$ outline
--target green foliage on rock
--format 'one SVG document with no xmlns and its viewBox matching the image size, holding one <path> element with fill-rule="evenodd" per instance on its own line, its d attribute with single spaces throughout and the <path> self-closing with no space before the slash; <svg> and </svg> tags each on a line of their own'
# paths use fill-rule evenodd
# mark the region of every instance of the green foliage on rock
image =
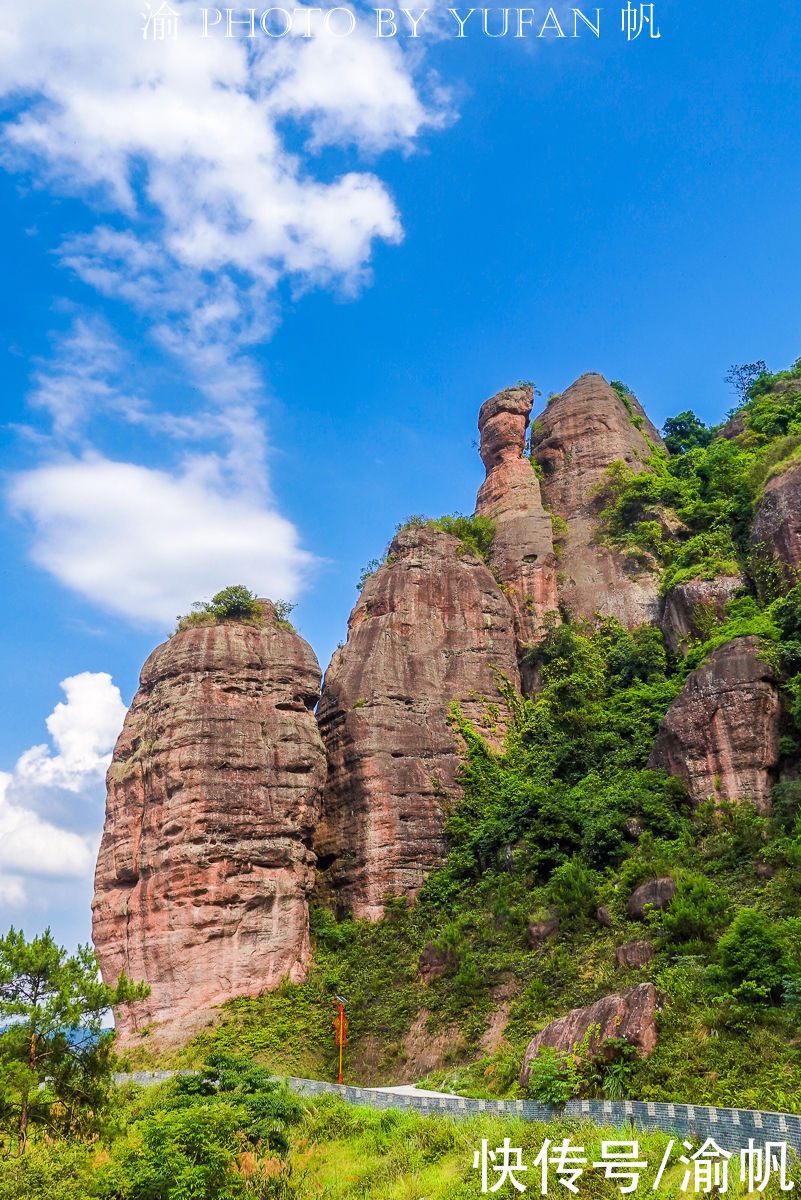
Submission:
<svg viewBox="0 0 801 1200">
<path fill-rule="evenodd" d="M 193 611 L 186 615 L 178 618 L 176 632 L 181 632 L 187 629 L 212 625 L 236 623 L 256 625 L 263 625 L 267 620 L 267 610 L 259 604 L 255 594 L 243 585 L 232 585 L 223 589 L 206 602 L 196 601 L 192 607 Z M 296 605 L 284 600 L 278 600 L 273 603 L 277 624 L 287 628 L 292 628 L 289 618 Z"/>
</svg>

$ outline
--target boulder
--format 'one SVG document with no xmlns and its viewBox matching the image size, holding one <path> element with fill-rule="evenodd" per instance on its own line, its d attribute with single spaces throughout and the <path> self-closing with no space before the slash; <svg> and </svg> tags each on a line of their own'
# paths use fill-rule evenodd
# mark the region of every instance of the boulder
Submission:
<svg viewBox="0 0 801 1200">
<path fill-rule="evenodd" d="M 309 955 L 307 896 L 313 883 L 312 836 L 319 813 L 326 758 L 312 710 L 319 694 L 320 671 L 312 649 L 263 602 L 264 625 L 228 624 L 189 629 L 174 636 L 149 656 L 108 770 L 106 819 L 97 863 L 92 933 L 104 980 L 113 984 L 121 972 L 151 985 L 149 999 L 120 1007 L 114 1016 L 123 1045 L 150 1022 L 165 1023 L 177 1033 L 197 1026 L 214 1006 L 240 994 L 254 995 L 278 985 L 283 978 L 304 979 Z"/>
<path fill-rule="evenodd" d="M 541 1048 L 552 1048 L 565 1054 L 576 1054 L 588 1036 L 586 1051 L 590 1057 L 602 1052 L 603 1043 L 610 1039 L 621 1039 L 636 1047 L 642 1057 L 648 1057 L 655 1048 L 658 1038 L 656 1019 L 656 992 L 652 983 L 643 983 L 635 987 L 603 997 L 590 1006 L 575 1009 L 565 1016 L 551 1022 L 530 1041 L 526 1050 L 519 1079 L 521 1088 L 528 1087 L 531 1075 L 531 1065 Z"/>
<path fill-rule="evenodd" d="M 779 756 L 780 693 L 775 673 L 762 657 L 757 637 L 740 637 L 716 649 L 701 666 L 690 675 L 662 721 L 647 765 L 653 769 L 661 768 L 684 779 L 691 799 L 696 805 L 710 797 L 720 800 L 749 800 L 762 815 L 770 811 L 770 793 Z"/>
<path fill-rule="evenodd" d="M 497 527 L 488 564 L 502 584 L 514 615 L 516 636 L 520 650 L 539 639 L 543 631 L 542 619 L 547 612 L 556 611 L 558 603 L 556 585 L 557 560 L 554 553 L 551 517 L 542 504 L 539 480 L 524 452 L 527 430 L 533 399 L 532 387 L 522 386 L 502 391 L 484 403 L 479 413 L 480 451 L 487 476 L 477 495 L 476 515 L 490 517 Z"/>
<path fill-rule="evenodd" d="M 404 528 L 392 542 L 386 564 L 368 578 L 350 618 L 347 643 L 336 651 L 326 673 L 318 715 L 329 764 L 322 816 L 314 841 L 318 860 L 317 897 L 339 913 L 376 919 L 382 915 L 385 895 L 416 895 L 430 869 L 442 860 L 445 850 L 443 831 L 446 808 L 460 794 L 457 779 L 464 746 L 449 715 L 454 704 L 497 747 L 502 742 L 509 713 L 498 683 L 520 689 L 512 611 L 486 563 L 468 553 L 456 538 L 432 526 Z"/>
<path fill-rule="evenodd" d="M 601 926 L 605 928 L 612 928 L 613 923 L 610 911 L 607 906 L 602 906 L 597 909 L 596 915 L 596 919 Z"/>
<path fill-rule="evenodd" d="M 440 976 L 447 970 L 450 960 L 448 953 L 435 947 L 432 942 L 428 942 L 421 954 L 418 966 L 419 973 L 424 982 L 428 982 L 432 979 Z"/>
<path fill-rule="evenodd" d="M 658 618 L 658 572 L 643 567 L 627 556 L 598 544 L 599 487 L 610 464 L 622 460 L 634 473 L 644 470 L 654 446 L 662 445 L 661 438 L 634 396 L 628 396 L 629 407 L 600 374 L 586 373 L 546 407 L 532 423 L 531 451 L 542 472 L 542 496 L 547 509 L 567 522 L 567 535 L 559 563 L 558 599 L 574 616 L 591 620 L 596 612 L 617 618 L 627 629 Z"/>
<path fill-rule="evenodd" d="M 630 942 L 616 948 L 615 953 L 616 964 L 627 969 L 643 967 L 654 958 L 655 953 L 653 944 L 648 940 Z"/>
<path fill-rule="evenodd" d="M 722 623 L 725 619 L 724 606 L 744 583 L 742 575 L 722 576 L 713 580 L 692 579 L 670 589 L 665 598 L 660 624 L 667 645 L 672 652 L 685 655 L 692 640 L 703 640 L 708 637 L 715 623 Z"/>
<path fill-rule="evenodd" d="M 536 948 L 540 947 L 546 940 L 554 935 L 558 932 L 560 924 L 558 917 L 554 916 L 545 920 L 528 924 L 526 935 L 529 946 Z"/>
<path fill-rule="evenodd" d="M 648 881 L 634 890 L 627 904 L 627 914 L 630 919 L 643 919 L 649 906 L 657 910 L 663 910 L 668 907 L 676 893 L 677 887 L 674 879 L 669 876 Z"/>
</svg>

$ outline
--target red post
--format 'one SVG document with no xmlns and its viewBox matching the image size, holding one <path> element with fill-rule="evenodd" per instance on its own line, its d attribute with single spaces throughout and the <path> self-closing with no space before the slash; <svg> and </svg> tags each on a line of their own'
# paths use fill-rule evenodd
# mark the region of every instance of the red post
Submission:
<svg viewBox="0 0 801 1200">
<path fill-rule="evenodd" d="M 344 1004 L 341 1002 L 333 1001 L 334 1005 L 338 1003 L 338 1011 L 335 1028 L 336 1032 L 336 1040 L 339 1047 L 339 1068 L 338 1083 L 342 1085 L 342 1072 L 343 1050 L 346 1043 L 347 1025 L 344 1010 Z"/>
</svg>

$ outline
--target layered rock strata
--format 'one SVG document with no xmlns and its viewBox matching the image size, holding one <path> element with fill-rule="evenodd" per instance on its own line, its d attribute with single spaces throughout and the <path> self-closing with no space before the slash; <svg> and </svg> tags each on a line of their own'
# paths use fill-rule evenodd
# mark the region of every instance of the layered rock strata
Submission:
<svg viewBox="0 0 801 1200">
<path fill-rule="evenodd" d="M 303 979 L 309 953 L 307 897 L 313 882 L 314 857 L 311 848 L 325 773 L 325 756 L 312 709 L 319 695 L 320 671 L 312 649 L 263 602 L 264 625 L 229 624 L 187 629 L 156 649 L 146 662 L 109 769 L 106 819 L 96 872 L 92 932 L 104 980 L 114 982 L 121 971 L 151 986 L 150 998 L 117 1011 L 117 1027 L 124 1043 L 150 1022 L 168 1022 L 175 1031 L 196 1025 L 209 1008 L 237 995 L 253 995 L 277 985 L 282 978 Z"/>
<path fill-rule="evenodd" d="M 319 896 L 341 913 L 350 911 L 358 917 L 379 918 L 386 894 L 412 895 L 420 888 L 429 869 L 443 858 L 445 806 L 455 795 L 461 758 L 459 741 L 448 713 L 454 703 L 489 738 L 501 739 L 505 726 L 506 705 L 498 691 L 496 671 L 520 688 L 512 611 L 489 569 L 455 538 L 432 526 L 405 528 L 391 543 L 387 563 L 369 577 L 349 621 L 348 642 L 335 653 L 326 674 L 318 714 L 329 763 L 322 818 L 316 837 Z"/>
<path fill-rule="evenodd" d="M 542 496 L 547 509 L 567 522 L 567 534 L 559 563 L 559 600 L 574 616 L 591 620 L 596 612 L 615 617 L 627 628 L 658 618 L 657 576 L 621 553 L 599 545 L 597 519 L 601 505 L 597 493 L 608 466 L 619 460 L 636 473 L 643 470 L 654 445 L 662 445 L 660 437 L 634 396 L 627 397 L 628 405 L 600 374 L 587 373 L 549 403 L 532 424 L 531 451 L 542 472 Z"/>
<path fill-rule="evenodd" d="M 712 797 L 717 801 L 747 799 L 763 814 L 770 810 L 770 792 L 779 756 L 780 693 L 774 673 L 762 657 L 757 637 L 745 637 L 732 640 L 714 651 L 703 665 L 692 673 L 663 720 L 648 762 L 651 768 L 661 768 L 684 779 L 691 799 L 696 804 Z"/>
<path fill-rule="evenodd" d="M 521 648 L 535 642 L 542 633 L 542 619 L 546 613 L 557 609 L 556 558 L 554 553 L 551 517 L 542 504 L 539 481 L 529 459 L 524 456 L 526 436 L 533 400 L 532 388 L 523 386 L 504 390 L 485 402 L 479 413 L 480 451 L 487 476 L 477 495 L 476 515 L 490 517 L 497 525 L 488 564 L 501 582 L 514 615 L 516 637 Z"/>
</svg>

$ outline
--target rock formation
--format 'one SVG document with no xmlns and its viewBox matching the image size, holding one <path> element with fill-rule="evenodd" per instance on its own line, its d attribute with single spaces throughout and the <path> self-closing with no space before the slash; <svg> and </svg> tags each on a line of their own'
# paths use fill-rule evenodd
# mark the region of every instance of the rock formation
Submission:
<svg viewBox="0 0 801 1200">
<path fill-rule="evenodd" d="M 575 1009 L 565 1016 L 551 1022 L 530 1041 L 526 1050 L 519 1079 L 520 1087 L 527 1088 L 531 1075 L 531 1065 L 541 1048 L 549 1047 L 566 1054 L 576 1054 L 588 1034 L 587 1053 L 592 1056 L 601 1050 L 604 1042 L 610 1039 L 623 1039 L 637 1048 L 642 1057 L 650 1055 L 656 1046 L 658 1037 L 655 1015 L 656 1009 L 656 992 L 652 983 L 642 983 L 635 987 L 604 997 L 587 1007 Z"/>
<path fill-rule="evenodd" d="M 619 394 L 597 373 L 583 375 L 560 396 L 551 400 L 532 425 L 532 453 L 542 472 L 542 496 L 547 509 L 567 522 L 568 532 L 559 563 L 559 600 L 574 616 L 592 619 L 596 611 L 615 617 L 628 628 L 656 619 L 658 612 L 656 575 L 634 564 L 625 555 L 596 544 L 599 503 L 596 492 L 610 464 L 621 460 L 635 473 L 642 470 L 651 453 L 650 443 L 661 446 L 661 439 L 634 396 L 627 397 L 631 412 Z"/>
<path fill-rule="evenodd" d="M 526 435 L 533 399 L 531 388 L 523 386 L 502 391 L 484 403 L 479 413 L 480 451 L 487 476 L 477 495 L 476 515 L 490 517 L 497 526 L 488 564 L 502 584 L 513 611 L 517 638 L 520 648 L 533 643 L 541 635 L 543 615 L 557 609 L 556 575 L 557 567 L 553 544 L 551 518 L 542 505 L 539 481 L 530 461 L 524 454 Z"/>
<path fill-rule="evenodd" d="M 684 778 L 692 801 L 697 804 L 712 796 L 718 800 L 749 799 L 761 814 L 770 810 L 770 791 L 779 757 L 780 695 L 774 673 L 761 656 L 758 640 L 753 636 L 734 639 L 714 651 L 705 663 L 692 673 L 662 721 L 648 764 Z"/>
<path fill-rule="evenodd" d="M 617 965 L 628 969 L 643 967 L 655 957 L 655 951 L 653 943 L 644 940 L 627 943 L 616 948 L 615 953 L 615 960 Z"/>
<path fill-rule="evenodd" d="M 793 571 L 801 568 L 801 463 L 786 469 L 769 480 L 757 506 L 752 529 L 752 545 L 756 551 L 778 559 Z"/>
<path fill-rule="evenodd" d="M 443 857 L 444 799 L 456 792 L 461 749 L 448 715 L 453 702 L 488 737 L 503 735 L 505 710 L 494 668 L 519 687 L 512 612 L 490 570 L 452 536 L 432 526 L 405 528 L 391 543 L 387 563 L 369 577 L 350 619 L 347 643 L 336 652 L 326 674 L 318 715 L 329 763 L 322 818 L 314 843 L 319 859 L 319 894 L 339 911 L 376 918 L 382 913 L 385 894 L 412 895 L 420 888 L 428 870 Z"/>
<path fill-rule="evenodd" d="M 687 654 L 691 640 L 705 640 L 714 624 L 723 622 L 725 618 L 724 607 L 738 589 L 744 586 L 743 577 L 739 576 L 721 576 L 713 580 L 693 579 L 671 588 L 665 598 L 660 624 L 667 645 L 673 653 Z"/>
<path fill-rule="evenodd" d="M 633 920 L 643 920 L 648 909 L 663 910 L 669 906 L 675 896 L 677 889 L 676 881 L 670 876 L 650 880 L 636 888 L 630 897 L 627 904 L 627 916 Z"/>
<path fill-rule="evenodd" d="M 109 768 L 106 822 L 96 870 L 93 936 L 105 981 L 115 981 L 120 971 L 151 986 L 151 997 L 117 1012 L 117 1028 L 124 1042 L 152 1021 L 191 1028 L 209 1008 L 239 994 L 253 995 L 275 986 L 283 977 L 304 978 L 309 951 L 307 897 L 313 881 L 312 841 L 325 772 L 324 752 L 312 710 L 319 693 L 320 672 L 312 649 L 290 628 L 278 622 L 271 604 L 263 601 L 264 625 L 228 624 L 186 629 L 155 650 L 148 659 Z"/>
</svg>

